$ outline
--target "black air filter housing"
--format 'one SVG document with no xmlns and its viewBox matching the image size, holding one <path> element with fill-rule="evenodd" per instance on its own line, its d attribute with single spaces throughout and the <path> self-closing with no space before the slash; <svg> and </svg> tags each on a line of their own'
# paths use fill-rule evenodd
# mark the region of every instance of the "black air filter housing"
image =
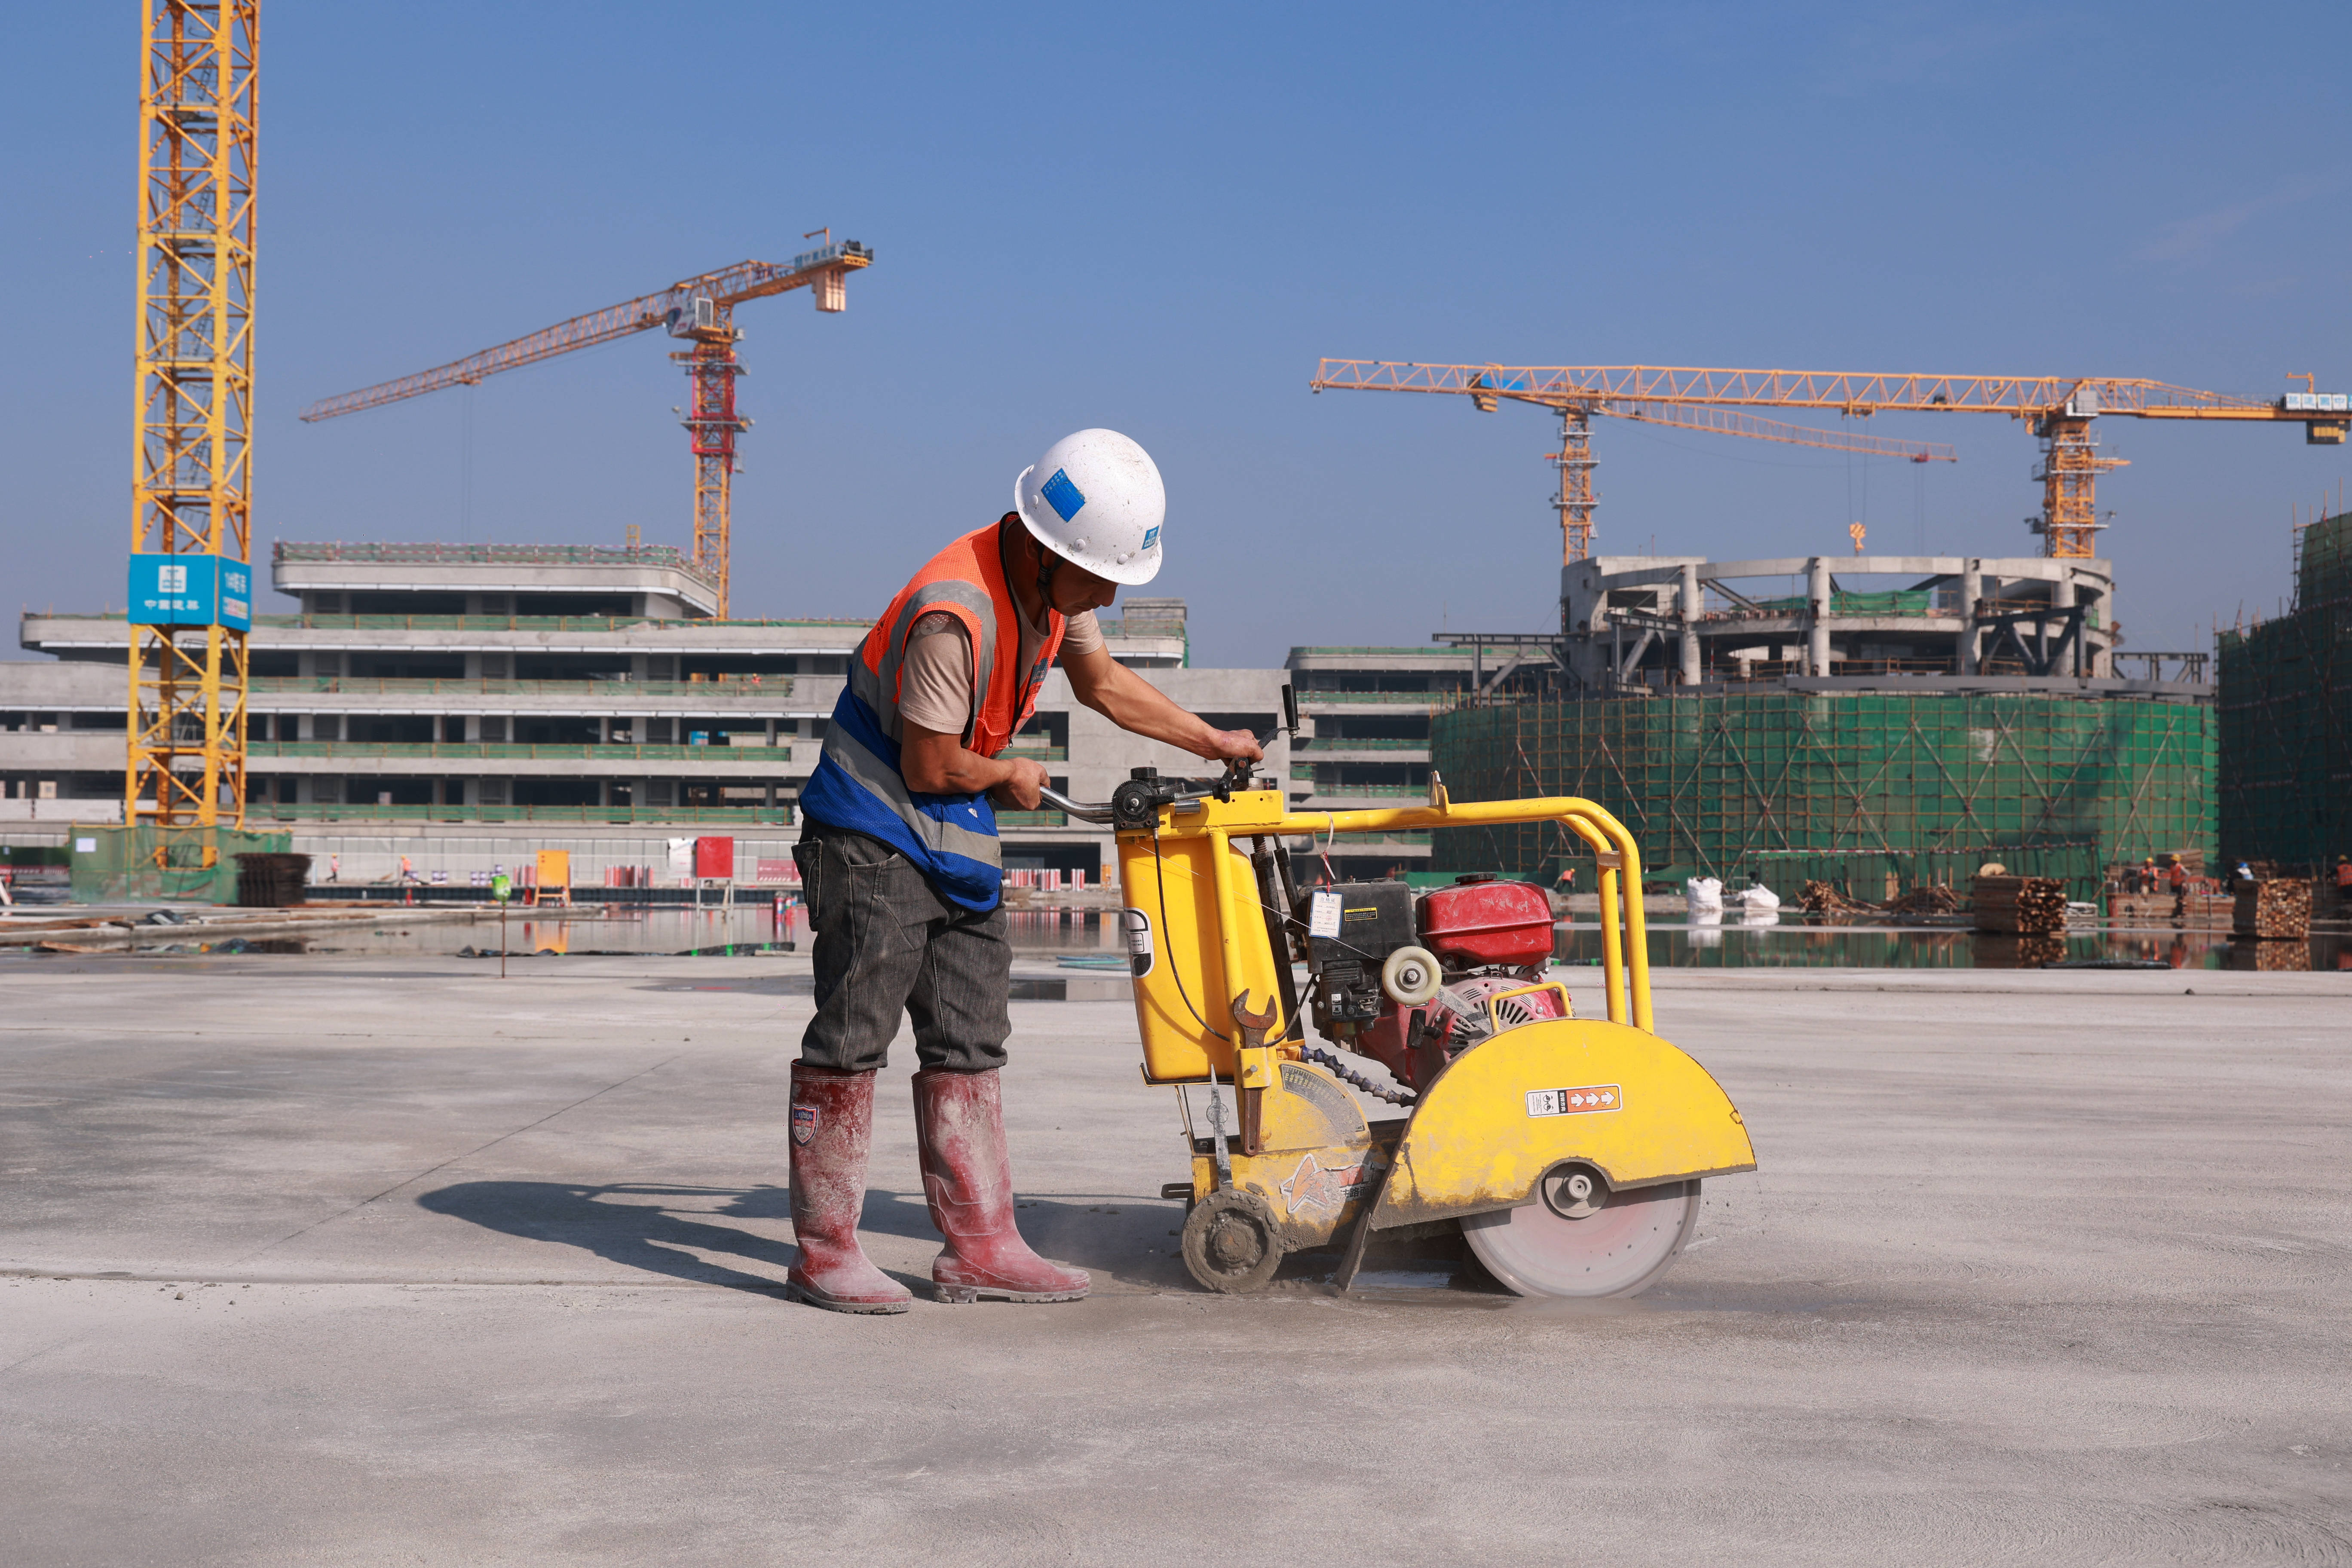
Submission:
<svg viewBox="0 0 2352 1568">
<path fill-rule="evenodd" d="M 1297 917 L 1308 931 L 1308 972 L 1322 982 L 1318 990 L 1318 1025 L 1369 1022 L 1379 1016 L 1384 1002 L 1380 981 L 1382 963 L 1396 948 L 1417 943 L 1413 889 L 1407 884 L 1393 880 L 1339 883 L 1304 892 Z M 1317 898 L 1336 896 L 1340 912 L 1338 936 L 1312 935 Z"/>
</svg>

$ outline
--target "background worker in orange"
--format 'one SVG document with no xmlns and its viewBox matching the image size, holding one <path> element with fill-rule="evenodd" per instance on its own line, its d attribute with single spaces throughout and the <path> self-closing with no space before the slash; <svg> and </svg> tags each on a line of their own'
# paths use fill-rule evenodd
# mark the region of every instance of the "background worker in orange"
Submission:
<svg viewBox="0 0 2352 1568">
<path fill-rule="evenodd" d="M 910 1294 L 871 1265 L 856 1238 L 870 1140 L 873 1084 L 903 1015 L 912 1019 L 919 1061 L 913 1089 L 921 1168 L 932 1221 L 947 1240 L 931 1270 L 940 1300 L 1069 1301 L 1087 1292 L 1087 1275 L 1042 1260 L 1017 1234 L 998 1081 L 1009 1030 L 1010 963 L 993 807 L 1036 809 L 1049 777 L 1042 763 L 998 755 L 1034 711 L 1038 690 L 1058 656 L 1076 699 L 1125 729 L 1216 762 L 1261 759 L 1247 732 L 1216 731 L 1109 658 L 1092 612 L 1158 573 L 1165 496 L 1158 470 L 1141 447 L 1114 431 L 1088 429 L 1064 438 L 1014 481 L 1015 510 L 949 544 L 903 588 L 864 640 L 829 726 L 821 763 L 802 795 L 803 834 L 795 848 L 814 931 L 815 1011 L 792 1073 L 792 1201 L 799 1258 L 789 1278 L 797 1297 L 829 1310 L 903 1312 Z"/>
</svg>

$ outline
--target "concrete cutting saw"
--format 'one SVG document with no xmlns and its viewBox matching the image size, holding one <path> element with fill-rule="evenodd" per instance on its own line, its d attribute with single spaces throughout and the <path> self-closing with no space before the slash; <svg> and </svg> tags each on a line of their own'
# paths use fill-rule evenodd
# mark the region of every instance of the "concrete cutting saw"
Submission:
<svg viewBox="0 0 2352 1568">
<path fill-rule="evenodd" d="M 1181 1250 L 1191 1274 L 1209 1289 L 1245 1293 L 1267 1284 L 1287 1252 L 1340 1247 L 1335 1285 L 1349 1289 L 1370 1239 L 1407 1240 L 1457 1229 L 1495 1278 L 1523 1297 L 1605 1297 L 1634 1294 L 1664 1276 L 1693 1233 L 1704 1179 L 1756 1168 L 1741 1114 L 1702 1066 L 1654 1033 L 1637 845 L 1611 813 L 1580 797 L 1454 804 L 1434 778 L 1427 805 L 1381 810 L 1294 812 L 1271 781 L 1195 783 L 1138 770 L 1106 805 L 1050 804 L 1116 829 L 1126 908 L 1120 912 L 1148 1084 L 1177 1087 L 1192 1172 L 1164 1190 L 1189 1202 Z M 1398 880 L 1298 885 L 1286 839 L 1557 822 L 1597 854 L 1607 1019 L 1579 1018 L 1550 968 L 1554 927 L 1548 896 L 1534 885 L 1475 876 L 1424 892 Z M 1205 1131 L 1192 1110 L 1198 1089 L 1207 1089 Z M 1402 1114 L 1366 1116 L 1365 1101 L 1399 1107 Z"/>
</svg>

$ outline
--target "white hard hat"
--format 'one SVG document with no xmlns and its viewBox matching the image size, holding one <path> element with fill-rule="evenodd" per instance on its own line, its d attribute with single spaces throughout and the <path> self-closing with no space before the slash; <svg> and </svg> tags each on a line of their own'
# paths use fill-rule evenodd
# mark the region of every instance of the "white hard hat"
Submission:
<svg viewBox="0 0 2352 1568">
<path fill-rule="evenodd" d="M 1014 507 L 1032 535 L 1046 549 L 1099 576 L 1125 586 L 1150 583 L 1162 563 L 1160 539 L 1165 509 L 1164 488 L 1156 466 L 1139 443 L 1115 431 L 1091 427 L 1063 437 L 1015 479 Z"/>
</svg>

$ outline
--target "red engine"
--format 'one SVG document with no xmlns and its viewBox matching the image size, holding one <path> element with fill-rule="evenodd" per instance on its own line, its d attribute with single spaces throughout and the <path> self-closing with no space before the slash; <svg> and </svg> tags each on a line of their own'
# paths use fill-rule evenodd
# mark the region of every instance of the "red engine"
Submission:
<svg viewBox="0 0 2352 1568">
<path fill-rule="evenodd" d="M 1344 916 L 1363 915 L 1329 940 L 1309 936 L 1309 967 L 1317 981 L 1315 1022 L 1325 1036 L 1381 1062 L 1399 1081 L 1417 1090 L 1426 1088 L 1453 1057 L 1505 1027 L 1569 1015 L 1564 990 L 1524 991 L 1541 983 L 1553 952 L 1553 916 L 1547 894 L 1532 884 L 1475 875 L 1412 900 L 1411 925 L 1419 941 L 1406 940 L 1402 920 L 1377 916 L 1412 896 L 1398 883 L 1341 884 L 1322 893 L 1339 900 Z M 1490 1010 L 1489 997 L 1522 991 Z"/>
</svg>

